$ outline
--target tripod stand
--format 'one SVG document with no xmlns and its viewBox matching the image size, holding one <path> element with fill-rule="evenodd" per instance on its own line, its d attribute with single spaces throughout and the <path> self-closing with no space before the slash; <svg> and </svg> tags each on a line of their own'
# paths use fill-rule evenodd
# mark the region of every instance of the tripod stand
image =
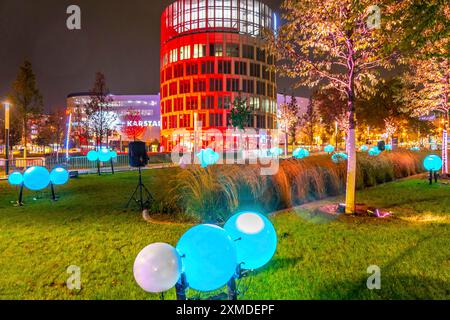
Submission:
<svg viewBox="0 0 450 320">
<path fill-rule="evenodd" d="M 134 192 L 128 202 L 126 208 L 128 208 L 133 200 L 138 204 L 142 212 L 145 208 L 148 208 L 153 201 L 154 199 L 153 197 L 145 185 L 143 184 L 142 179 L 142 172 L 141 167 L 138 167 L 139 171 L 139 177 L 138 184 Z"/>
</svg>

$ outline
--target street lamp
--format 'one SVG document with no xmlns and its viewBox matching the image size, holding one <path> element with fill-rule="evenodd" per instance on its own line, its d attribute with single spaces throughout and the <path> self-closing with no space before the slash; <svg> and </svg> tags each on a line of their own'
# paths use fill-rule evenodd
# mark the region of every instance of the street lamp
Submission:
<svg viewBox="0 0 450 320">
<path fill-rule="evenodd" d="M 10 103 L 7 101 L 4 102 L 5 110 L 5 158 L 6 156 L 5 163 L 5 171 L 7 177 L 9 174 L 9 140 L 10 120 Z"/>
</svg>

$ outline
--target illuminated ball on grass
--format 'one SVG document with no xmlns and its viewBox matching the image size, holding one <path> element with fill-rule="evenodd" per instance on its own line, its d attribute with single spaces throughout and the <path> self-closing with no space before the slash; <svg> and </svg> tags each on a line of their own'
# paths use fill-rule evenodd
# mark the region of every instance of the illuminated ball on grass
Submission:
<svg viewBox="0 0 450 320">
<path fill-rule="evenodd" d="M 414 147 L 413 147 L 409 150 L 414 151 L 420 151 L 420 147 L 416 146 Z"/>
<path fill-rule="evenodd" d="M 235 242 L 231 239 L 229 234 L 223 229 L 217 226 L 211 225 L 199 225 L 188 230 L 180 239 L 176 247 L 182 259 L 183 271 L 185 273 L 187 282 L 192 289 L 205 292 L 218 289 L 225 285 L 233 276 L 237 267 L 237 255 Z"/>
<path fill-rule="evenodd" d="M 330 153 L 334 152 L 335 148 L 335 147 L 331 145 L 327 145 L 324 149 L 325 152 Z"/>
<path fill-rule="evenodd" d="M 23 175 L 19 172 L 13 172 L 13 173 L 9 175 L 8 180 L 9 184 L 14 186 L 21 185 L 23 182 Z"/>
<path fill-rule="evenodd" d="M 297 148 L 299 149 L 294 150 L 293 155 L 294 158 L 298 159 L 302 159 L 308 157 L 309 157 L 310 154 L 308 150 L 301 148 Z"/>
<path fill-rule="evenodd" d="M 116 151 L 110 151 L 111 158 L 115 159 L 115 157 L 116 159 L 118 155 Z"/>
<path fill-rule="evenodd" d="M 69 173 L 66 169 L 59 167 L 58 168 L 54 168 L 50 173 L 50 180 L 52 184 L 57 185 L 62 185 L 66 184 L 69 180 Z"/>
<path fill-rule="evenodd" d="M 387 144 L 386 146 L 385 144 L 385 150 L 388 151 L 392 151 L 393 149 L 392 145 L 391 144 Z"/>
<path fill-rule="evenodd" d="M 430 170 L 437 171 L 441 170 L 442 166 L 442 160 L 439 156 L 435 155 L 430 155 L 426 157 L 423 162 L 424 168 L 428 171 L 432 171 Z"/>
<path fill-rule="evenodd" d="M 225 225 L 225 229 L 231 237 L 235 241 L 237 250 L 237 258 L 238 264 L 242 263 L 241 267 L 248 270 L 252 270 L 260 268 L 267 264 L 272 258 L 276 251 L 277 245 L 277 237 L 275 229 L 271 222 L 264 216 L 260 214 L 251 212 L 244 212 L 235 215 L 230 218 Z"/>
<path fill-rule="evenodd" d="M 336 153 L 332 155 L 332 160 L 334 163 L 338 163 L 343 162 L 348 160 L 348 155 L 344 153 Z"/>
<path fill-rule="evenodd" d="M 147 292 L 156 293 L 164 292 L 174 287 L 180 278 L 182 265 L 181 264 L 181 259 L 176 249 L 168 244 L 162 243 L 154 243 L 144 248 L 138 255 L 135 260 L 133 269 L 135 280 L 141 288 Z"/>
<path fill-rule="evenodd" d="M 360 151 L 363 152 L 367 152 L 369 149 L 370 148 L 366 145 L 364 145 L 360 147 Z"/>
<path fill-rule="evenodd" d="M 47 169 L 43 167 L 35 166 L 36 167 L 31 167 L 24 172 L 23 178 L 25 187 L 30 190 L 34 191 L 38 191 L 44 189 L 49 185 L 50 181 L 50 174 Z"/>
<path fill-rule="evenodd" d="M 94 162 L 92 161 L 97 161 L 99 158 L 98 152 L 94 150 L 92 150 L 87 153 L 87 158 L 88 160 Z"/>
<path fill-rule="evenodd" d="M 111 160 L 111 155 L 110 150 L 109 150 L 105 148 L 103 149 L 101 149 L 98 153 L 98 157 L 100 162 L 107 162 Z"/>
<path fill-rule="evenodd" d="M 378 147 L 373 147 L 368 151 L 370 152 L 368 152 L 370 156 L 377 156 L 381 154 L 381 152 Z"/>
<path fill-rule="evenodd" d="M 274 147 L 270 149 L 270 154 L 273 156 L 281 156 L 283 153 L 283 149 L 282 149 L 278 147 Z"/>
</svg>

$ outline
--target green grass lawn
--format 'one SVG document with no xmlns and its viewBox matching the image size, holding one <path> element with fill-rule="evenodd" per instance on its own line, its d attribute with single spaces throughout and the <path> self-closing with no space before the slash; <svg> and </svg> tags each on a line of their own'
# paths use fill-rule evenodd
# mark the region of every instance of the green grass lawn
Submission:
<svg viewBox="0 0 450 320">
<path fill-rule="evenodd" d="M 394 212 L 394 217 L 387 219 L 341 217 L 336 220 L 313 214 L 316 204 L 310 204 L 298 209 L 279 213 L 272 218 L 279 236 L 278 251 L 270 264 L 254 275 L 243 298 L 248 299 L 450 299 L 450 186 L 440 185 L 429 186 L 424 179 L 409 179 L 358 192 L 358 201 L 388 208 Z M 141 249 L 152 242 L 165 242 L 175 245 L 179 237 L 191 226 L 187 224 L 148 224 L 137 210 L 125 210 L 124 206 L 134 187 L 136 178 L 134 173 L 121 173 L 114 176 L 83 176 L 56 190 L 61 198 L 57 203 L 50 202 L 48 193 L 41 194 L 38 200 L 33 200 L 34 194 L 26 190 L 24 207 L 14 207 L 9 202 L 16 199 L 16 190 L 0 181 L 0 299 L 160 299 L 159 295 L 146 294 L 134 282 L 132 270 L 134 259 Z M 69 291 L 64 283 L 69 276 L 66 272 L 69 265 L 81 266 L 82 290 L 78 292 Z M 367 269 L 371 264 L 381 267 L 382 290 L 369 291 L 366 286 Z M 170 174 L 168 170 L 153 170 L 144 172 L 146 183 L 157 193 L 158 187 L 152 183 L 152 176 Z M 169 300 L 176 297 L 172 289 L 166 296 Z"/>
</svg>

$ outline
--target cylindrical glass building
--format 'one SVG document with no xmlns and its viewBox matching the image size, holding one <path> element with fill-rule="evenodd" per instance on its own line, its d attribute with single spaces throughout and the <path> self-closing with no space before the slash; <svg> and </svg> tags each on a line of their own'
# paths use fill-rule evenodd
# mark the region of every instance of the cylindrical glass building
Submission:
<svg viewBox="0 0 450 320">
<path fill-rule="evenodd" d="M 194 138 L 185 140 L 173 133 L 178 129 L 185 129 L 193 133 L 196 121 L 201 123 L 201 132 L 213 128 L 225 133 L 227 128 L 231 128 L 230 109 L 235 98 L 241 93 L 253 111 L 248 126 L 258 130 L 265 129 L 269 132 L 276 127 L 277 95 L 275 73 L 270 67 L 275 63 L 273 56 L 266 54 L 262 37 L 264 29 L 273 30 L 275 25 L 273 12 L 268 6 L 258 0 L 178 0 L 164 10 L 161 20 L 161 105 L 162 124 L 161 141 L 166 151 L 171 151 L 173 147 L 180 144 L 187 149 L 192 148 Z M 231 148 L 223 144 L 224 149 Z"/>
</svg>

